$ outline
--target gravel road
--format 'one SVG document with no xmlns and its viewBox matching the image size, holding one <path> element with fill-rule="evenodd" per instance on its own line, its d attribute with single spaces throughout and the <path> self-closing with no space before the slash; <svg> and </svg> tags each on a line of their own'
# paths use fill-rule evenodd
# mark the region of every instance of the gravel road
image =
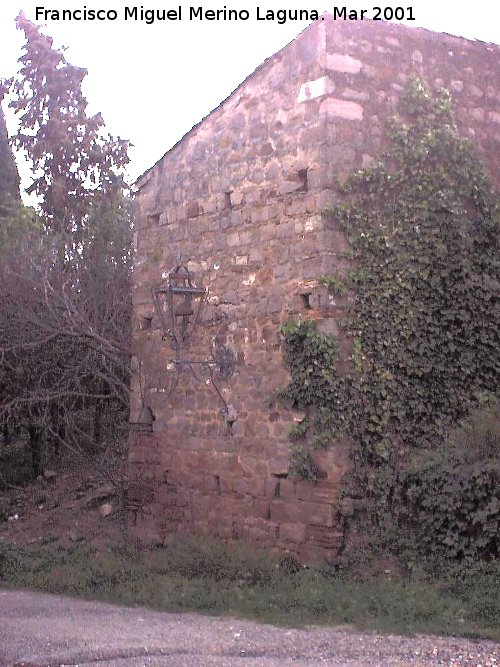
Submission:
<svg viewBox="0 0 500 667">
<path fill-rule="evenodd" d="M 163 613 L 140 608 L 127 608 L 96 602 L 26 591 L 0 590 L 0 667 L 52 667 L 93 665 L 99 667 L 137 667 L 155 665 L 178 667 L 218 666 L 262 667 L 327 665 L 335 667 L 390 667 L 443 665 L 448 666 L 500 667 L 500 645 L 489 642 L 478 642 L 460 639 L 418 636 L 409 638 L 390 635 L 364 634 L 349 627 L 288 629 L 229 618 L 204 617 L 200 615 Z"/>
</svg>

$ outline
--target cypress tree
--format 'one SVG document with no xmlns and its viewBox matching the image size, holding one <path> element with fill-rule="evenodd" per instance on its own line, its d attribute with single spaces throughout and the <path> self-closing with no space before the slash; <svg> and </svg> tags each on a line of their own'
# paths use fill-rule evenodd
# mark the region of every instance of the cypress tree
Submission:
<svg viewBox="0 0 500 667">
<path fill-rule="evenodd" d="M 0 104 L 0 218 L 7 216 L 20 201 L 19 180 L 19 176 L 13 153 L 9 143 L 6 124 L 3 110 Z"/>
</svg>

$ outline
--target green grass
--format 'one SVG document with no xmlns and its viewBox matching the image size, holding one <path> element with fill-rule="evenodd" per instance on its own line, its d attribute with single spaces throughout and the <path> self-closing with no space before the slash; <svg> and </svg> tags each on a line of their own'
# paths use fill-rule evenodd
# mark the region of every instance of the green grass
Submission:
<svg viewBox="0 0 500 667">
<path fill-rule="evenodd" d="M 230 549 L 217 542 L 205 543 L 189 540 L 164 549 L 142 551 L 113 549 L 99 552 L 81 542 L 68 550 L 55 541 L 39 546 L 21 547 L 0 543 L 0 584 L 5 587 L 26 587 L 46 591 L 94 598 L 129 605 L 142 605 L 168 611 L 195 611 L 211 614 L 229 614 L 283 625 L 324 624 L 352 624 L 362 629 L 400 633 L 426 633 L 465 636 L 500 640 L 500 565 L 493 564 L 465 579 L 437 583 L 426 580 L 384 576 L 358 580 L 343 574 L 304 568 L 293 572 L 258 554 L 249 553 L 248 549 Z"/>
</svg>

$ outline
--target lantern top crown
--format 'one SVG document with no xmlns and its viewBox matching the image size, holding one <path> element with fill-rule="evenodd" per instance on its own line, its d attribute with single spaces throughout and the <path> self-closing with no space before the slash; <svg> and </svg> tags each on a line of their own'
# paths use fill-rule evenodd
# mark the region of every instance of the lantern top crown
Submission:
<svg viewBox="0 0 500 667">
<path fill-rule="evenodd" d="M 206 294 L 206 289 L 202 287 L 196 287 L 194 283 L 194 276 L 185 265 L 179 265 L 169 272 L 168 277 L 168 283 L 166 287 L 170 292 L 183 294 L 190 293 L 195 295 Z M 159 287 L 158 291 L 165 291 L 165 287 Z"/>
</svg>

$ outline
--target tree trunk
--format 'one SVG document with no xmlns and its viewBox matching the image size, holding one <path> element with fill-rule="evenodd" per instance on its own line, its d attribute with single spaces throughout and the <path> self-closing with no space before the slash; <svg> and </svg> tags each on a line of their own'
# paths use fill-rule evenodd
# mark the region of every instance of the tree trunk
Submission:
<svg viewBox="0 0 500 667">
<path fill-rule="evenodd" d="M 103 406 L 103 402 L 101 399 L 97 399 L 95 406 L 94 413 L 94 444 L 97 449 L 101 443 L 102 435 L 102 422 Z"/>
<path fill-rule="evenodd" d="M 66 432 L 62 408 L 56 404 L 52 404 L 50 412 L 51 427 L 54 434 L 52 440 L 54 458 L 59 462 L 60 458 L 60 444 L 65 438 Z"/>
<path fill-rule="evenodd" d="M 6 418 L 3 422 L 2 427 L 3 440 L 5 445 L 10 445 L 11 443 L 11 434 Z"/>
<path fill-rule="evenodd" d="M 34 424 L 30 423 L 28 428 L 29 434 L 29 443 L 31 455 L 31 460 L 34 478 L 38 477 L 41 473 L 41 459 L 42 437 L 42 429 Z"/>
</svg>

